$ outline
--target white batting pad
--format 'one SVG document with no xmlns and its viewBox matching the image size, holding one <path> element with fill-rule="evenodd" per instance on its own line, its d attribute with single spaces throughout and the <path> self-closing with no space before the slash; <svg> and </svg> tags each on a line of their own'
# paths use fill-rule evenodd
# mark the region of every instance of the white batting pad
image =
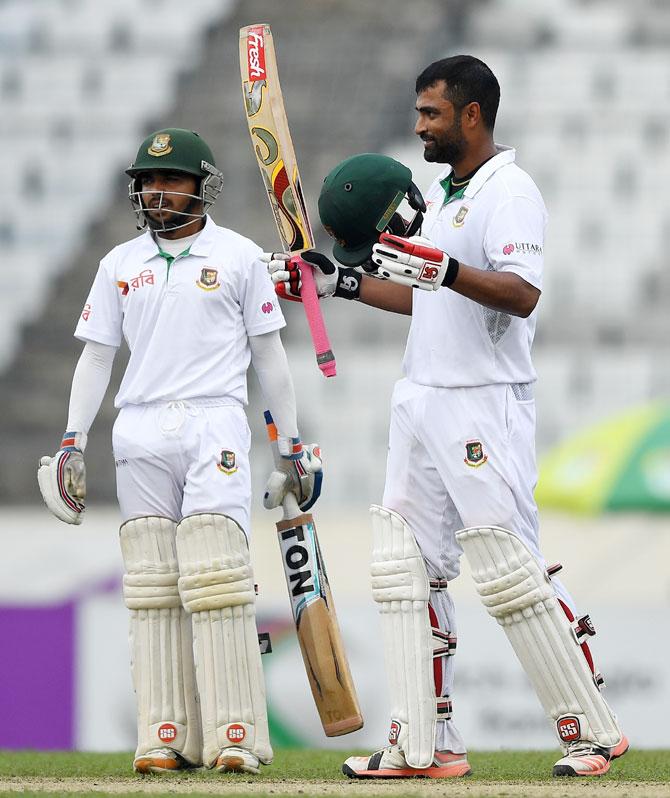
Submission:
<svg viewBox="0 0 670 798">
<path fill-rule="evenodd" d="M 605 748 L 615 746 L 622 737 L 615 717 L 602 696 L 570 622 L 558 600 L 550 579 L 523 542 L 508 530 L 497 527 L 473 527 L 461 530 L 455 534 L 467 556 L 478 592 L 487 610 L 504 629 L 547 714 L 554 721 L 561 744 L 567 745 L 578 740 L 586 740 Z"/>
<path fill-rule="evenodd" d="M 175 540 L 176 523 L 169 519 L 158 517 L 142 517 L 125 522 L 120 529 L 120 543 L 126 571 L 123 581 L 123 592 L 126 605 L 130 610 L 130 638 L 132 675 L 137 699 L 138 721 L 138 743 L 136 756 L 141 756 L 154 748 L 168 747 L 179 753 L 192 764 L 200 764 L 201 748 L 200 716 L 197 703 L 190 619 L 182 607 L 178 592 L 178 570 Z"/>
<path fill-rule="evenodd" d="M 432 763 L 435 749 L 436 721 L 436 700 L 433 676 L 433 642 L 428 610 L 430 591 L 429 579 L 423 559 L 411 530 L 399 514 L 380 506 L 372 505 L 370 509 L 372 518 L 373 544 L 371 571 L 373 598 L 379 605 L 392 706 L 392 742 L 396 741 L 403 751 L 408 764 L 417 768 L 426 768 Z"/>
<path fill-rule="evenodd" d="M 185 517 L 177 527 L 177 547 L 180 571 L 179 590 L 183 604 L 192 617 L 197 682 L 200 694 L 203 735 L 203 762 L 212 767 L 222 748 L 234 746 L 250 750 L 265 764 L 271 763 L 273 756 L 269 738 L 264 681 L 256 627 L 254 583 L 246 537 L 235 521 L 224 515 L 201 514 Z"/>
</svg>

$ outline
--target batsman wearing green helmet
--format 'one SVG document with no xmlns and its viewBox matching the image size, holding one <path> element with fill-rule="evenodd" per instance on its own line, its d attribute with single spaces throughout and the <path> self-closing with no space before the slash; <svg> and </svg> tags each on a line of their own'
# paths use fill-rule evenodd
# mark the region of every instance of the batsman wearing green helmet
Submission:
<svg viewBox="0 0 670 798">
<path fill-rule="evenodd" d="M 267 483 L 263 504 L 271 510 L 291 491 L 304 511 L 319 497 L 321 462 L 314 445 L 302 446 L 298 429 L 294 388 L 279 333 L 285 322 L 257 244 L 215 223 L 207 213 L 222 189 L 222 177 L 208 144 L 194 131 L 167 127 L 146 137 L 126 173 L 130 176 L 129 197 L 143 234 L 114 248 L 102 259 L 74 334 L 85 344 L 72 381 L 66 431 L 56 455 L 42 457 L 37 478 L 46 506 L 59 520 L 76 525 L 84 519 L 86 492 L 84 458 L 87 436 L 107 389 L 116 351 L 125 339 L 131 354 L 114 403 L 119 412 L 112 431 L 117 490 L 122 522 L 119 534 L 125 570 L 123 596 L 130 613 L 131 666 L 137 701 L 137 745 L 133 766 L 137 774 L 168 773 L 201 766 L 253 775 L 272 760 L 259 641 L 256 630 L 254 581 L 249 552 L 251 487 L 249 428 L 244 410 L 247 400 L 246 371 L 252 362 L 278 435 L 272 447 L 276 465 Z"/>
<path fill-rule="evenodd" d="M 150 135 L 139 148 L 136 159 L 126 171 L 131 178 L 128 189 L 129 198 L 137 217 L 138 230 L 148 225 L 151 230 L 165 232 L 201 225 L 208 210 L 216 201 L 222 189 L 223 183 L 222 173 L 216 168 L 213 155 L 208 145 L 197 133 L 188 130 L 171 128 Z M 152 173 L 160 173 L 164 179 L 170 173 L 194 178 L 194 192 L 166 192 L 164 185 L 149 180 Z"/>
<path fill-rule="evenodd" d="M 515 162 L 515 150 L 495 142 L 493 132 L 501 92 L 496 77 L 481 60 L 464 54 L 434 62 L 417 77 L 415 132 L 422 142 L 425 160 L 443 165 L 423 200 L 412 183 L 410 170 L 390 157 L 365 154 L 346 159 L 326 176 L 318 202 L 322 225 L 335 240 L 332 253 L 341 266 L 316 251 L 302 254 L 314 266 L 317 292 L 412 316 L 403 369 L 393 394 L 385 488 L 381 505 L 372 505 L 372 593 L 380 608 L 391 702 L 389 745 L 369 756 L 347 758 L 342 771 L 351 778 L 458 777 L 471 773 L 465 746 L 454 720 L 455 609 L 448 583 L 457 577 L 464 552 L 484 606 L 503 628 L 554 729 L 564 753 L 552 768 L 555 776 L 599 776 L 609 771 L 611 761 L 625 753 L 629 745 L 601 691 L 602 681 L 585 640 L 595 632 L 587 615 L 578 616 L 570 594 L 556 577 L 558 567 L 547 568 L 539 547 L 538 516 L 533 494 L 536 481 L 534 384 L 537 378 L 530 355 L 542 282 L 546 209 L 537 185 Z M 280 255 L 265 256 L 279 296 L 300 299 L 300 266 Z M 407 221 L 397 211 L 405 198 L 416 215 Z"/>
</svg>

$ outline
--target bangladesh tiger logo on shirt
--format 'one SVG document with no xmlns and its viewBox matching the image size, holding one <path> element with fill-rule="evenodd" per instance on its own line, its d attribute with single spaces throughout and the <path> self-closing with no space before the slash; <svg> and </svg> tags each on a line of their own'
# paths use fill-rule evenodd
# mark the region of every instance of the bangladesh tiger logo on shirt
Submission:
<svg viewBox="0 0 670 798">
<path fill-rule="evenodd" d="M 465 218 L 469 211 L 469 207 L 465 206 L 461 206 L 458 211 L 456 215 L 452 218 L 452 223 L 454 227 L 462 227 L 464 224 Z"/>
<path fill-rule="evenodd" d="M 196 285 L 202 289 L 208 291 L 215 290 L 221 286 L 218 280 L 218 271 L 215 269 L 205 267 L 202 268 L 200 278 L 196 281 Z"/>
<path fill-rule="evenodd" d="M 463 461 L 470 467 L 478 467 L 484 464 L 488 460 L 488 456 L 484 452 L 482 443 L 478 440 L 471 440 L 466 442 L 465 446 L 466 450 L 466 456 Z"/>
<path fill-rule="evenodd" d="M 237 467 L 235 457 L 235 452 L 231 452 L 230 449 L 221 449 L 221 458 L 216 466 L 221 472 L 228 475 L 233 474 L 237 471 Z"/>
</svg>

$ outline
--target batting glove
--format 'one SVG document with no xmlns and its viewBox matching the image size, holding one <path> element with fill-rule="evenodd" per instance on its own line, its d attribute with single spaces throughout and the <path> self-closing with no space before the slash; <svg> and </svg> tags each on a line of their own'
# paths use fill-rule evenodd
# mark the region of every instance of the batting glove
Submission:
<svg viewBox="0 0 670 798">
<path fill-rule="evenodd" d="M 302 283 L 300 269 L 301 260 L 312 266 L 318 297 L 334 297 L 357 299 L 360 293 L 361 276 L 353 269 L 338 268 L 327 256 L 314 250 L 309 250 L 298 256 L 293 256 L 283 253 L 263 253 L 261 258 L 267 265 L 268 271 L 275 286 L 275 292 L 282 298 L 301 302 L 301 291 Z"/>
<path fill-rule="evenodd" d="M 265 418 L 275 461 L 275 468 L 268 477 L 262 503 L 266 509 L 272 509 L 281 505 L 286 494 L 290 492 L 294 494 L 301 510 L 305 512 L 311 508 L 320 496 L 323 476 L 321 453 L 318 443 L 303 445 L 299 438 L 289 438 L 278 435 L 270 412 L 265 410 Z"/>
<path fill-rule="evenodd" d="M 86 435 L 82 433 L 67 432 L 64 437 L 59 450 L 54 456 L 43 456 L 40 460 L 37 474 L 40 491 L 47 508 L 60 520 L 69 524 L 82 524 L 85 509 L 86 487 L 86 471 L 83 457 L 83 453 L 86 443 Z"/>
<path fill-rule="evenodd" d="M 434 246 L 428 239 L 417 236 L 405 238 L 383 232 L 378 243 L 373 246 L 372 260 L 377 266 L 379 276 L 400 284 L 431 291 L 444 286 L 450 286 L 456 278 L 459 268 L 459 262 Z"/>
</svg>

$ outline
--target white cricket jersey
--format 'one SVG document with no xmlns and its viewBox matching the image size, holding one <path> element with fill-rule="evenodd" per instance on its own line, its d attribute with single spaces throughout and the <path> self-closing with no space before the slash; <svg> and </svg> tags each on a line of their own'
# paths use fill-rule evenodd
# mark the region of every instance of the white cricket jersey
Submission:
<svg viewBox="0 0 670 798">
<path fill-rule="evenodd" d="M 186 254 L 171 260 L 163 256 L 150 232 L 114 248 L 102 260 L 75 332 L 76 338 L 118 347 L 124 337 L 131 354 L 115 403 L 116 408 L 131 404 L 199 398 L 221 398 L 240 405 L 247 403 L 246 372 L 250 362 L 249 337 L 274 331 L 284 326 L 285 322 L 264 263 L 259 258 L 262 251 L 254 242 L 228 229 L 219 227 L 207 216 L 205 226 Z"/>
<path fill-rule="evenodd" d="M 445 191 L 441 182 L 453 172 L 449 165 L 435 180 L 425 197 L 427 207 L 422 234 L 442 250 L 462 263 L 480 269 L 513 272 L 538 289 L 542 287 L 543 253 L 547 214 L 540 192 L 530 176 L 515 164 L 515 150 L 497 145 L 498 153 L 478 170 L 463 193 L 445 202 Z M 403 366 L 406 377 L 417 384 L 441 387 L 462 387 L 504 383 L 530 383 L 537 379 L 530 353 L 536 323 L 536 310 L 526 319 L 491 310 L 445 287 L 433 292 L 414 289 L 412 319 Z"/>
</svg>

